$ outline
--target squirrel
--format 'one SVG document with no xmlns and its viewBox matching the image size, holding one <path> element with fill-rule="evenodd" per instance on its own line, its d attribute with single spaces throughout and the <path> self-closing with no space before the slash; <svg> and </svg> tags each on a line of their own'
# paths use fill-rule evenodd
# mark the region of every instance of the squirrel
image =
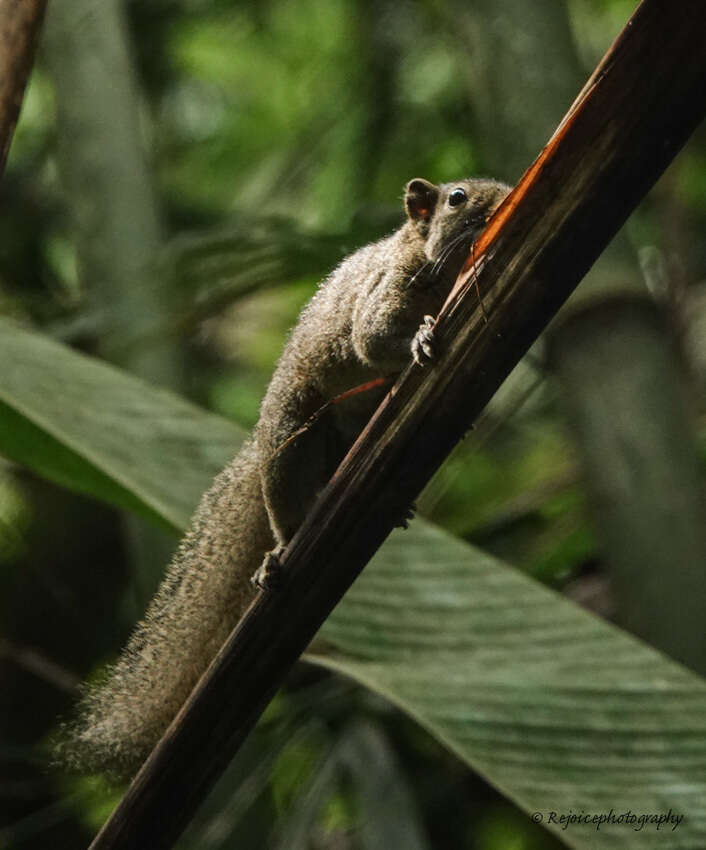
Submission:
<svg viewBox="0 0 706 850">
<path fill-rule="evenodd" d="M 386 385 L 347 395 L 340 403 L 329 403 L 348 390 L 380 378 L 392 378 L 401 372 L 412 356 L 421 365 L 434 357 L 433 318 L 442 306 L 473 243 L 510 188 L 492 179 L 469 179 L 438 185 L 417 177 L 407 184 L 404 196 L 407 220 L 396 232 L 351 254 L 322 282 L 293 329 L 264 397 L 254 433 L 206 492 L 162 582 L 117 662 L 105 672 L 103 679 L 83 690 L 77 718 L 63 727 L 57 748 L 60 761 L 72 768 L 126 778 L 133 774 L 155 745 L 254 596 L 253 585 L 272 586 L 280 554 L 298 528 L 315 499 L 384 396 Z"/>
</svg>

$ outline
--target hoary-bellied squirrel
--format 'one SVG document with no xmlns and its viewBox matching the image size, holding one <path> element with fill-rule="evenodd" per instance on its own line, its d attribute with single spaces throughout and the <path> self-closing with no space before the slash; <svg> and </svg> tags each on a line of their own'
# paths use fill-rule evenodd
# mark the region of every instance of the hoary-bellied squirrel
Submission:
<svg viewBox="0 0 706 850">
<path fill-rule="evenodd" d="M 446 298 L 471 245 L 509 188 L 493 180 L 470 179 L 439 185 L 415 178 L 405 187 L 406 222 L 390 236 L 356 251 L 331 273 L 303 311 L 279 361 L 263 401 L 255 433 L 207 491 L 159 589 L 120 657 L 101 682 L 84 691 L 77 720 L 65 728 L 59 756 L 77 768 L 128 775 L 137 769 L 166 728 L 252 598 L 251 576 L 262 562 L 270 567 L 301 523 L 309 507 L 379 403 L 386 387 L 357 393 L 310 420 L 331 398 L 369 381 L 399 373 L 413 356 L 421 363 L 430 353 L 430 316 L 436 315 Z"/>
</svg>

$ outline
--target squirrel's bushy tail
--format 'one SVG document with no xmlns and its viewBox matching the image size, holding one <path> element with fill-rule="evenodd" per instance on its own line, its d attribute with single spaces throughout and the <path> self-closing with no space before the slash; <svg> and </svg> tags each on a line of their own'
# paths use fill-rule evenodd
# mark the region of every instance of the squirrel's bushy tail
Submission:
<svg viewBox="0 0 706 850">
<path fill-rule="evenodd" d="M 64 726 L 57 748 L 59 760 L 82 771 L 99 771 L 122 777 L 134 773 L 167 727 L 252 598 L 249 577 L 261 563 L 264 552 L 272 547 L 273 541 L 261 493 L 256 444 L 251 440 L 223 471 L 203 497 L 188 532 L 182 542 L 156 594 L 117 662 L 107 670 L 104 679 L 84 691 L 77 720 Z"/>
</svg>

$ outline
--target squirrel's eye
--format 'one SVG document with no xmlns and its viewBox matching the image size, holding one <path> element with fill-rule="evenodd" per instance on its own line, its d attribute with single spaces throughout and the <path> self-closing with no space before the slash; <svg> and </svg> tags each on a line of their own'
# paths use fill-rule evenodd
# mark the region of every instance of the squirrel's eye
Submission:
<svg viewBox="0 0 706 850">
<path fill-rule="evenodd" d="M 465 190 L 461 188 L 457 188 L 451 192 L 448 198 L 448 202 L 449 206 L 454 207 L 459 205 L 463 203 L 467 200 L 467 195 Z"/>
</svg>

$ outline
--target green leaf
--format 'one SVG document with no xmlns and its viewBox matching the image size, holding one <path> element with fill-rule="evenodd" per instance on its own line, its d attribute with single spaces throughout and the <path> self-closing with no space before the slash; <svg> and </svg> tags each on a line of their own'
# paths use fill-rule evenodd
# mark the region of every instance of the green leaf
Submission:
<svg viewBox="0 0 706 850">
<path fill-rule="evenodd" d="M 685 815 L 679 827 L 631 824 L 571 824 L 563 831 L 560 824 L 552 826 L 569 846 L 581 848 L 706 848 L 706 682 L 636 639 L 583 610 L 500 561 L 420 520 L 408 531 L 394 532 L 319 632 L 332 651 L 308 656 L 311 661 L 349 676 L 393 702 L 527 812 L 539 812 L 546 826 L 554 815 L 615 813 Z"/>
<path fill-rule="evenodd" d="M 418 519 L 408 532 L 394 532 L 321 630 L 327 650 L 307 655 L 309 660 L 346 675 L 392 701 L 526 811 L 536 813 L 572 847 L 703 849 L 706 845 L 706 682 L 660 653 L 583 610 L 500 561 Z M 235 427 L 175 397 L 44 338 L 0 320 L 0 450 L 43 475 L 81 491 L 156 515 L 181 527 L 212 474 L 232 452 L 241 435 Z M 560 815 L 667 815 L 684 816 L 678 827 L 649 823 L 570 824 L 563 830 Z"/>
<path fill-rule="evenodd" d="M 24 329 L 0 318 L 0 453 L 55 482 L 150 517 L 178 529 L 185 526 L 200 494 L 242 441 L 243 434 L 236 426 L 193 405 L 167 391 L 156 388 L 98 360 L 80 354 L 41 335 Z"/>
</svg>

